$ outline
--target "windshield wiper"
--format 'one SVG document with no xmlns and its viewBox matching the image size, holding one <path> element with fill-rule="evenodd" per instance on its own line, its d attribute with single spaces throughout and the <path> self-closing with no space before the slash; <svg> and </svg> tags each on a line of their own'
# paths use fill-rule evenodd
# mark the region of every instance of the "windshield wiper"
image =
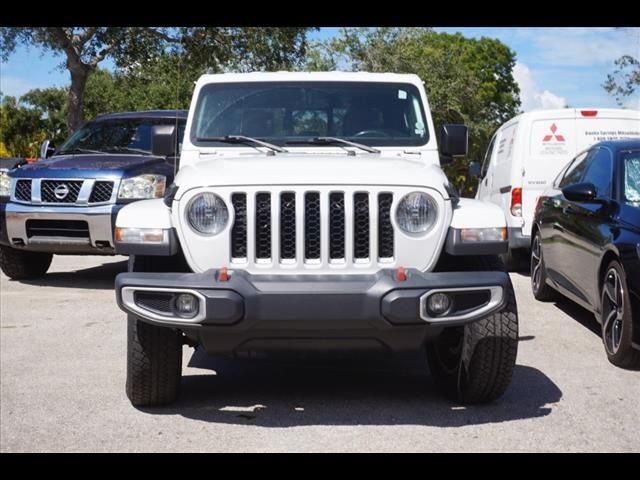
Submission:
<svg viewBox="0 0 640 480">
<path fill-rule="evenodd" d="M 110 152 L 112 151 L 119 152 L 125 152 L 138 153 L 144 155 L 148 155 L 152 154 L 148 151 L 141 149 L 129 147 L 119 146 L 112 146 L 114 147 L 110 147 L 106 150 Z"/>
<path fill-rule="evenodd" d="M 107 152 L 88 149 L 80 148 L 72 148 L 72 149 L 56 152 L 55 155 L 61 155 L 68 154 L 81 153 L 102 154 L 107 154 L 105 153 Z"/>
<path fill-rule="evenodd" d="M 346 140 L 336 137 L 317 137 L 309 139 L 289 141 L 285 143 L 290 144 L 307 144 L 326 145 L 337 144 L 346 145 L 354 147 L 359 148 L 370 153 L 380 153 L 380 150 L 366 145 Z"/>
<path fill-rule="evenodd" d="M 239 144 L 241 143 L 259 145 L 268 148 L 273 151 L 282 153 L 286 153 L 287 150 L 279 146 L 251 137 L 240 135 L 225 135 L 227 136 L 213 137 L 197 137 L 195 141 L 208 142 L 218 142 L 235 144 Z"/>
</svg>

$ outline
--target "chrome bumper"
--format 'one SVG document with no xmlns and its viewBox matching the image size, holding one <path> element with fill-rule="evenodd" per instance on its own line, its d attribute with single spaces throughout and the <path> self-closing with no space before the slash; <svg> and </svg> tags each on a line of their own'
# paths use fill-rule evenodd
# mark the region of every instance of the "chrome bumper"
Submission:
<svg viewBox="0 0 640 480">
<path fill-rule="evenodd" d="M 76 254 L 86 253 L 93 254 L 111 254 L 115 253 L 112 222 L 121 205 L 104 205 L 92 207 L 66 207 L 54 206 L 48 207 L 27 205 L 10 202 L 6 205 L 5 212 L 7 241 L 12 247 L 29 250 Z M 28 236 L 26 225 L 27 220 L 76 220 L 88 222 L 89 238 L 80 238 L 61 236 Z"/>
</svg>

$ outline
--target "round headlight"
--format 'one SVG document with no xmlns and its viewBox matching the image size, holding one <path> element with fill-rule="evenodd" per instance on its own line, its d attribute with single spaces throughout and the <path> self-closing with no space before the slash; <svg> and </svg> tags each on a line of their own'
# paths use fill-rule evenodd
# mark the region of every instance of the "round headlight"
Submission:
<svg viewBox="0 0 640 480">
<path fill-rule="evenodd" d="M 434 199 L 430 195 L 420 192 L 413 192 L 408 194 L 400 201 L 396 210 L 396 220 L 398 225 L 404 232 L 415 234 L 425 233 L 432 228 L 436 221 L 437 215 L 437 205 Z"/>
<path fill-rule="evenodd" d="M 227 224 L 228 220 L 228 211 L 223 199 L 212 193 L 203 193 L 194 197 L 190 202 L 187 208 L 187 216 L 189 223 L 193 229 L 200 233 L 208 235 L 215 235 L 221 232 Z"/>
</svg>

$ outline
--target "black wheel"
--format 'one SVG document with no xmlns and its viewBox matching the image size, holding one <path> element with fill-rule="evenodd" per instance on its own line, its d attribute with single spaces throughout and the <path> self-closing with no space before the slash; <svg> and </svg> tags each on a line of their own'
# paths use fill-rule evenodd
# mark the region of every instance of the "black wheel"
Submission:
<svg viewBox="0 0 640 480">
<path fill-rule="evenodd" d="M 493 401 L 502 395 L 510 383 L 515 366 L 518 342 L 518 317 L 514 290 L 510 282 L 506 292 L 507 302 L 503 309 L 465 326 L 446 328 L 435 342 L 427 344 L 427 360 L 436 385 L 450 400 L 466 403 L 481 403 Z M 504 270 L 504 266 L 498 257 L 487 256 L 481 257 L 469 258 L 467 267 L 460 270 Z"/>
<path fill-rule="evenodd" d="M 640 352 L 634 349 L 632 345 L 633 326 L 631 305 L 624 271 L 618 261 L 611 261 L 607 267 L 602 286 L 601 300 L 602 310 L 601 314 L 602 338 L 609 361 L 619 367 L 635 369 L 640 368 Z"/>
<path fill-rule="evenodd" d="M 181 377 L 182 357 L 182 338 L 179 333 L 169 328 L 158 327 L 144 322 L 133 316 L 128 316 L 127 361 L 126 394 L 134 406 L 155 406 L 167 404 L 175 400 L 178 394 Z"/>
<path fill-rule="evenodd" d="M 554 289 L 546 283 L 547 275 L 541 245 L 541 235 L 539 231 L 537 231 L 533 239 L 530 263 L 530 270 L 531 286 L 533 295 L 536 300 L 543 301 L 551 301 L 557 299 L 558 295 Z"/>
<path fill-rule="evenodd" d="M 129 314 L 128 320 L 126 393 L 133 406 L 157 406 L 170 403 L 177 398 L 181 379 L 183 334 L 171 328 L 156 326 L 145 322 Z M 133 256 L 129 257 L 128 271 L 133 272 L 162 272 L 173 271 L 176 266 L 176 258 L 170 257 Z"/>
<path fill-rule="evenodd" d="M 0 246 L 0 269 L 10 278 L 16 280 L 23 280 L 40 278 L 45 275 L 52 261 L 53 254 L 44 252 L 33 252 L 20 250 L 5 246 Z"/>
</svg>

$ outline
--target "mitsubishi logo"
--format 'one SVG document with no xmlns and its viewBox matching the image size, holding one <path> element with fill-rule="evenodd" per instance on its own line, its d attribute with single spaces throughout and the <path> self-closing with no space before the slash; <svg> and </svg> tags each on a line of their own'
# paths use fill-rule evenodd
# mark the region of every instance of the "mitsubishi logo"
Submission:
<svg viewBox="0 0 640 480">
<path fill-rule="evenodd" d="M 66 184 L 61 184 L 57 186 L 56 186 L 53 192 L 55 196 L 58 200 L 62 200 L 66 198 L 69 193 L 69 189 Z"/>
<path fill-rule="evenodd" d="M 545 135 L 543 139 L 543 142 L 547 142 L 551 140 L 555 137 L 555 139 L 559 142 L 564 142 L 565 140 L 564 136 L 556 133 L 558 129 L 555 123 L 553 123 L 550 128 L 551 132 L 551 135 Z"/>
</svg>

